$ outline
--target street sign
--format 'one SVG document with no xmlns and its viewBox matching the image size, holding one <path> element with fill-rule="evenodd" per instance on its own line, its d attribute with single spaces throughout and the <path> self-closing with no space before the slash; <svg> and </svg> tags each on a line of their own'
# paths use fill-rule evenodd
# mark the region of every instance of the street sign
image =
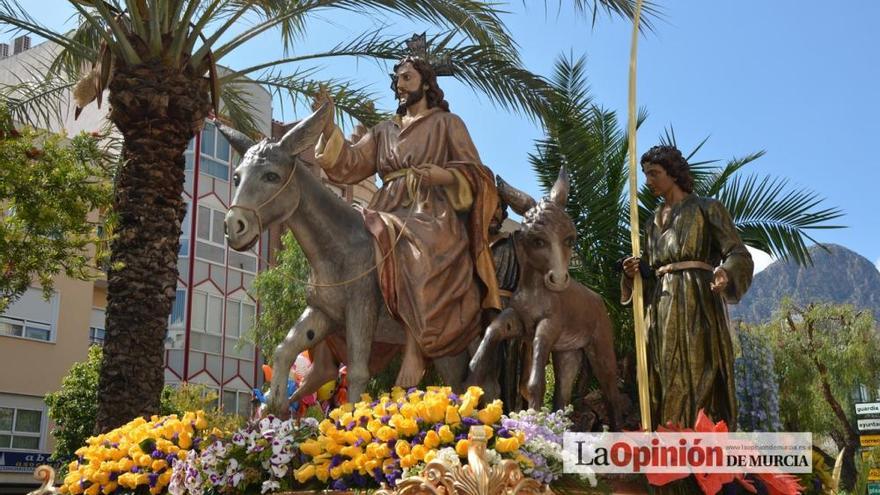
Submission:
<svg viewBox="0 0 880 495">
<path fill-rule="evenodd" d="M 872 435 L 860 435 L 860 442 L 861 446 L 865 447 L 869 447 L 876 446 L 880 445 L 880 434 L 876 434 Z"/>
<path fill-rule="evenodd" d="M 0 472 L 19 472 L 32 473 L 36 467 L 42 464 L 50 464 L 49 458 L 52 453 L 26 452 L 0 451 Z"/>
<path fill-rule="evenodd" d="M 880 483 L 868 483 L 867 485 L 867 489 L 868 495 L 880 495 Z"/>
<path fill-rule="evenodd" d="M 876 418 L 872 418 L 870 419 L 858 419 L 857 422 L 858 430 L 861 432 L 865 432 L 880 431 L 880 419 Z"/>
<path fill-rule="evenodd" d="M 870 481 L 880 481 L 880 468 L 873 468 L 869 469 L 867 480 Z"/>
<path fill-rule="evenodd" d="M 880 414 L 880 402 L 873 402 L 871 403 L 856 403 L 855 405 L 856 415 Z"/>
</svg>

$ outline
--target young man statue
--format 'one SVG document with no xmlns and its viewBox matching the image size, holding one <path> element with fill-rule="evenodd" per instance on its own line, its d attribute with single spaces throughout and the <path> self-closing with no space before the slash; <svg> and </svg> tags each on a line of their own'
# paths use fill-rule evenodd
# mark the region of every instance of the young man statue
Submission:
<svg viewBox="0 0 880 495">
<path fill-rule="evenodd" d="M 719 201 L 694 195 L 689 166 L 679 150 L 671 146 L 655 146 L 641 157 L 641 165 L 650 191 L 663 199 L 644 229 L 644 259 L 629 257 L 623 261 L 622 302 L 627 305 L 631 300 L 633 276 L 640 270 L 643 278 L 648 344 L 648 359 L 652 428 L 671 422 L 681 427 L 693 427 L 698 410 L 703 409 L 714 421 L 725 420 L 732 430 L 736 428 L 736 408 L 733 363 L 733 345 L 725 306 L 725 302 L 738 302 L 750 286 L 753 272 L 753 262 L 726 210 Z"/>
</svg>

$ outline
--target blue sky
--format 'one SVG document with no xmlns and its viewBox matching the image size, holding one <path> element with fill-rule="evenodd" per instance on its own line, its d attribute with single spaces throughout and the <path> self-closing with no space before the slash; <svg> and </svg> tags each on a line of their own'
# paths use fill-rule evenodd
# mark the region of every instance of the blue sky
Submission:
<svg viewBox="0 0 880 495">
<path fill-rule="evenodd" d="M 880 2 L 864 0 L 833 6 L 827 2 L 790 0 L 729 2 L 672 0 L 660 2 L 664 13 L 655 30 L 639 40 L 638 104 L 647 108 L 650 116 L 638 134 L 639 154 L 655 143 L 665 127 L 673 126 L 681 149 L 688 149 L 710 136 L 699 157 L 724 160 L 762 149 L 768 154 L 748 167 L 745 172 L 789 178 L 790 187 L 809 189 L 826 198 L 824 205 L 840 207 L 847 214 L 839 221 L 846 229 L 813 232 L 816 240 L 844 245 L 880 266 L 880 223 L 870 205 L 878 192 L 878 153 L 871 144 L 880 141 L 880 35 L 874 23 L 880 16 Z M 535 73 L 551 75 L 554 61 L 562 54 L 585 55 L 594 102 L 616 111 L 625 123 L 630 26 L 626 22 L 601 16 L 592 28 L 589 19 L 574 14 L 567 0 L 545 2 L 511 2 L 504 19 L 521 48 L 524 64 Z M 441 83 L 453 110 L 464 118 L 485 163 L 508 181 L 536 195 L 541 194 L 526 158 L 542 130 L 527 118 L 497 109 L 485 98 L 453 80 L 443 79 Z M 391 33 L 407 36 L 423 28 L 400 19 L 324 14 L 315 20 L 309 37 L 294 50 L 297 54 L 330 47 L 363 31 L 386 24 Z M 388 110 L 394 107 L 387 80 L 388 68 L 364 61 L 339 60 L 322 66 L 325 74 L 359 80 L 385 95 L 379 104 Z M 234 68 L 282 56 L 277 35 L 269 32 L 223 62 Z M 49 26 L 61 28 L 73 10 L 64 0 L 24 1 L 24 5 L 37 7 L 31 13 Z M 289 108 L 284 117 L 293 118 Z"/>
</svg>

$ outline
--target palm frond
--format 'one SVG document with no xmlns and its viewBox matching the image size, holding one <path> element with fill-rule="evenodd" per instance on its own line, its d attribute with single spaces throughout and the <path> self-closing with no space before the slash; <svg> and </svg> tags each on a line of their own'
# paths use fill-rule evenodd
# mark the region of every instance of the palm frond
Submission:
<svg viewBox="0 0 880 495">
<path fill-rule="evenodd" d="M 319 93 L 322 86 L 326 86 L 327 90 L 333 98 L 339 116 L 347 116 L 369 127 L 389 118 L 390 115 L 375 111 L 375 95 L 366 88 L 351 82 L 334 79 L 323 79 L 313 78 L 315 70 L 303 70 L 292 74 L 284 74 L 269 72 L 255 78 L 254 82 L 264 85 L 269 88 L 275 98 L 289 98 L 295 106 L 308 107 Z"/>
<path fill-rule="evenodd" d="M 757 152 L 751 153 L 743 157 L 730 160 L 722 169 L 716 169 L 703 177 L 698 181 L 695 176 L 695 192 L 702 196 L 714 197 L 719 193 L 721 189 L 733 175 L 745 166 L 765 155 L 766 151 L 762 150 Z"/>
<path fill-rule="evenodd" d="M 234 128 L 252 136 L 259 134 L 258 122 L 256 121 L 257 109 L 255 104 L 250 96 L 252 90 L 248 91 L 248 86 L 254 87 L 254 83 L 242 79 L 241 81 L 228 83 L 221 86 L 220 95 L 220 99 L 222 103 L 220 110 L 222 114 L 230 120 Z"/>
<path fill-rule="evenodd" d="M 34 19 L 24 8 L 20 6 L 17 0 L 0 0 L 0 24 L 7 24 L 13 27 L 6 32 L 18 33 L 22 31 L 42 37 L 59 45 L 85 59 L 93 60 L 97 55 L 97 50 L 93 47 L 82 43 L 75 38 L 69 38 L 45 26 Z"/>
<path fill-rule="evenodd" d="M 752 175 L 744 178 L 736 176 L 726 181 L 719 191 L 718 198 L 728 210 L 741 236 L 746 244 L 769 253 L 777 258 L 791 259 L 802 265 L 812 262 L 804 239 L 817 242 L 806 232 L 810 230 L 843 228 L 828 223 L 843 216 L 843 212 L 837 208 L 818 208 L 824 200 L 815 193 L 802 189 L 786 190 L 788 180 Z"/>
<path fill-rule="evenodd" d="M 46 65 L 23 65 L 23 73 L 15 75 L 17 82 L 13 84 L 0 84 L 0 100 L 6 104 L 10 115 L 15 121 L 22 122 L 35 127 L 51 128 L 63 121 L 63 117 L 69 110 L 69 94 L 77 81 L 69 78 L 62 74 L 44 76 L 46 69 Z"/>
<path fill-rule="evenodd" d="M 626 19 L 633 20 L 635 15 L 636 0 L 574 0 L 575 10 L 583 14 L 591 16 L 591 23 L 594 27 L 600 11 L 604 11 L 609 17 L 618 16 Z M 645 31 L 653 31 L 654 29 L 652 18 L 662 18 L 662 10 L 653 2 L 645 1 L 642 6 L 642 12 L 640 18 L 640 30 Z"/>
</svg>

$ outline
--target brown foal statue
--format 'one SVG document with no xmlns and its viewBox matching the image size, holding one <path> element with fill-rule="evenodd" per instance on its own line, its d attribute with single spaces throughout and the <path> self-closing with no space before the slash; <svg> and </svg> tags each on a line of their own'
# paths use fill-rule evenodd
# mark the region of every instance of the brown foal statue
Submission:
<svg viewBox="0 0 880 495">
<path fill-rule="evenodd" d="M 525 338 L 531 352 L 526 354 L 523 376 L 525 383 L 522 392 L 531 408 L 539 409 L 542 405 L 546 384 L 544 371 L 551 354 L 555 377 L 554 408 L 561 409 L 571 402 L 572 390 L 585 354 L 592 370 L 598 381 L 607 405 L 612 430 L 620 425 L 620 401 L 617 386 L 617 366 L 613 343 L 612 324 L 601 297 L 593 291 L 570 278 L 568 270 L 576 234 L 574 225 L 565 210 L 569 186 L 568 176 L 563 167 L 548 197 L 538 203 L 524 192 L 516 190 L 498 177 L 498 189 L 502 199 L 524 218 L 522 229 L 512 235 L 519 269 L 519 281 L 508 306 L 489 325 L 477 351 L 470 362 L 471 379 L 479 380 L 489 372 L 490 357 L 499 341 L 514 338 Z"/>
</svg>

